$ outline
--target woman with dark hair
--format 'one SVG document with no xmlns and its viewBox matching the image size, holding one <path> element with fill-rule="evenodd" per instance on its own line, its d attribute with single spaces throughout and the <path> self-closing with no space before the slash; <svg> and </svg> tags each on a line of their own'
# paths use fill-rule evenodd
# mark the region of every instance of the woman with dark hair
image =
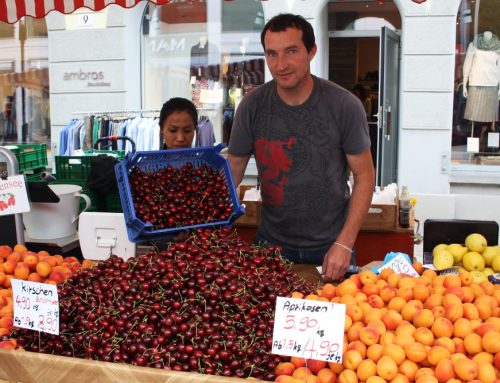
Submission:
<svg viewBox="0 0 500 383">
<path fill-rule="evenodd" d="M 365 87 L 361 84 L 357 83 L 359 84 L 354 85 L 353 92 L 361 101 L 365 110 L 366 116 L 368 121 L 370 121 L 372 116 L 372 102 L 371 98 L 366 91 Z"/>
<path fill-rule="evenodd" d="M 164 103 L 160 112 L 159 124 L 164 142 L 163 149 L 169 149 L 190 148 L 192 145 L 198 120 L 198 115 L 196 107 L 190 100 L 180 97 L 176 97 L 170 99 Z"/>
</svg>

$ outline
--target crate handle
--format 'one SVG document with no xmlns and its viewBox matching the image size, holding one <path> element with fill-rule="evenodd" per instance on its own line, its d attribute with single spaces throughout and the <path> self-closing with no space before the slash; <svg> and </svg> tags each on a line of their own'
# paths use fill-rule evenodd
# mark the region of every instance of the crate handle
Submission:
<svg viewBox="0 0 500 383">
<path fill-rule="evenodd" d="M 115 141 L 121 140 L 130 142 L 132 146 L 132 153 L 135 153 L 136 149 L 136 144 L 134 140 L 129 137 L 125 136 L 105 136 L 107 137 L 102 137 L 97 140 L 94 144 L 94 149 L 98 149 L 98 145 L 102 142 Z"/>
</svg>

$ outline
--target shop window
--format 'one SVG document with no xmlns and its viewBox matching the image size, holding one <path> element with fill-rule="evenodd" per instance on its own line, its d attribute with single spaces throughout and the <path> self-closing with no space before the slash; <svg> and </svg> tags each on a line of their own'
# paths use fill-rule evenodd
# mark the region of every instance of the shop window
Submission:
<svg viewBox="0 0 500 383">
<path fill-rule="evenodd" d="M 46 23 L 44 19 L 37 20 L 27 16 L 13 25 L 0 22 L 0 146 L 12 143 L 50 143 L 49 82 L 48 75 L 48 44 Z"/>
<path fill-rule="evenodd" d="M 222 1 L 198 2 L 180 1 L 160 6 L 148 4 L 142 23 L 143 47 L 142 51 L 143 107 L 147 109 L 157 109 L 167 100 L 172 97 L 184 97 L 192 100 L 199 109 L 199 114 L 211 121 L 217 142 L 228 142 L 234 110 L 242 96 L 256 87 L 264 83 L 264 55 L 260 40 L 260 32 L 264 26 L 262 5 L 260 1 L 236 0 L 228 2 Z"/>
<path fill-rule="evenodd" d="M 500 8 L 497 0 L 462 0 L 458 13 L 456 27 L 455 83 L 454 94 L 452 140 L 452 163 L 459 164 L 500 165 L 500 132 L 499 113 L 500 51 Z"/>
</svg>

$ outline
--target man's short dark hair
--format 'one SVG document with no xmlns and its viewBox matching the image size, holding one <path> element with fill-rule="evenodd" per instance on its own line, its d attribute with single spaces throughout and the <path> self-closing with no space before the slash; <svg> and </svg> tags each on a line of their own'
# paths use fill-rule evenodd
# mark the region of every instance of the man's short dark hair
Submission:
<svg viewBox="0 0 500 383">
<path fill-rule="evenodd" d="M 162 129 L 164 121 L 168 118 L 168 116 L 175 112 L 184 111 L 190 114 L 193 120 L 195 127 L 198 122 L 198 115 L 196 107 L 193 102 L 185 98 L 175 97 L 170 99 L 164 103 L 160 112 L 159 123 L 160 129 Z"/>
<path fill-rule="evenodd" d="M 282 32 L 289 28 L 295 28 L 302 31 L 302 40 L 308 52 L 312 50 L 315 45 L 315 37 L 313 27 L 305 18 L 300 15 L 296 15 L 288 13 L 284 13 L 273 17 L 266 24 L 261 33 L 261 43 L 265 51 L 265 44 L 264 40 L 266 32 L 269 30 L 273 32 Z"/>
</svg>

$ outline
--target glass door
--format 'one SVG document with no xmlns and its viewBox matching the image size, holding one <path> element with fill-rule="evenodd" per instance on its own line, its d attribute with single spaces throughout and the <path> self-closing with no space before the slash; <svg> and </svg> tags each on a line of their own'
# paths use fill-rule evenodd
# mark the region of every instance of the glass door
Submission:
<svg viewBox="0 0 500 383">
<path fill-rule="evenodd" d="M 400 57 L 399 52 L 400 42 L 400 38 L 398 34 L 385 26 L 381 28 L 380 37 L 380 73 L 378 105 L 378 128 L 377 145 L 378 151 L 376 167 L 377 171 L 376 180 L 376 185 L 383 186 L 397 181 L 398 127 L 398 105 L 399 83 L 399 65 Z"/>
</svg>

